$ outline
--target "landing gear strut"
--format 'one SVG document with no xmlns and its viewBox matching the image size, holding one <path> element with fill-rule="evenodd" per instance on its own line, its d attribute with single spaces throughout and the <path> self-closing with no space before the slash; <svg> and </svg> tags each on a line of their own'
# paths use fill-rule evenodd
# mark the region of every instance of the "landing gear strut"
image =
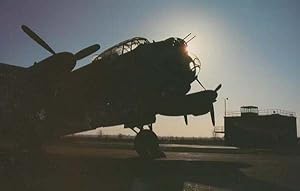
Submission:
<svg viewBox="0 0 300 191">
<path fill-rule="evenodd" d="M 134 146 L 137 153 L 138 153 L 140 157 L 148 159 L 161 158 L 166 157 L 164 153 L 160 150 L 159 145 L 158 139 L 156 135 L 152 130 L 152 125 L 150 129 L 146 129 L 140 128 L 141 129 L 137 134 L 134 141 Z"/>
</svg>

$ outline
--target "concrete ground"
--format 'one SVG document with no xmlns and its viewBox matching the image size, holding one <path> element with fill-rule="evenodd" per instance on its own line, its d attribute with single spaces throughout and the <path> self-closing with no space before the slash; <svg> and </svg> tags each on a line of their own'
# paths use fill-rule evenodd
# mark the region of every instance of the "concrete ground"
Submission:
<svg viewBox="0 0 300 191">
<path fill-rule="evenodd" d="M 20 154 L 19 158 L 3 152 L 0 156 L 0 190 L 47 190 L 51 191 L 64 190 L 70 190 L 74 191 L 81 190 L 123 190 L 133 191 L 138 190 L 142 191 L 155 190 L 173 191 L 218 190 L 250 190 L 263 191 L 268 190 L 272 191 L 281 190 L 287 191 L 292 190 L 300 190 L 300 180 L 298 174 L 300 171 L 300 155 L 286 153 L 282 154 L 266 152 L 231 152 L 226 149 L 219 152 L 219 148 L 213 148 L 208 152 L 201 150 L 190 152 L 185 152 L 180 149 L 180 152 L 166 152 L 167 158 L 154 160 L 143 160 L 138 157 L 134 150 L 125 148 L 120 149 L 116 148 L 106 148 L 102 146 L 97 146 L 69 144 L 62 144 L 58 145 L 46 146 L 43 154 L 35 156 L 24 154 Z"/>
</svg>

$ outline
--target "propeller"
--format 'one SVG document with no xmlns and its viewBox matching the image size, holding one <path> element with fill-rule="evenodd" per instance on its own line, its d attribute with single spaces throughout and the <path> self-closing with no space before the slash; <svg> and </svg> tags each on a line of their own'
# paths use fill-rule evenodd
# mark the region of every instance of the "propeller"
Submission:
<svg viewBox="0 0 300 191">
<path fill-rule="evenodd" d="M 217 92 L 222 86 L 222 84 L 219 84 L 215 90 L 213 91 Z"/>
<path fill-rule="evenodd" d="M 197 76 L 196 79 L 196 80 L 205 91 L 206 89 L 203 85 L 198 78 Z"/>
<path fill-rule="evenodd" d="M 215 126 L 215 121 L 214 108 L 213 104 L 211 104 L 210 113 L 213 126 Z"/>
<path fill-rule="evenodd" d="M 56 54 L 54 50 L 40 37 L 28 27 L 24 25 L 21 26 L 22 29 L 27 35 L 41 46 L 47 50 L 54 55 Z M 91 46 L 90 46 L 79 51 L 74 55 L 75 60 L 80 60 L 94 53 L 95 52 L 100 49 L 100 45 L 99 44 L 95 44 Z"/>
<path fill-rule="evenodd" d="M 185 124 L 188 125 L 188 120 L 187 115 L 184 115 Z"/>
<path fill-rule="evenodd" d="M 27 35 L 41 46 L 50 52 L 50 53 L 55 54 L 56 54 L 54 50 L 42 39 L 28 27 L 24 25 L 21 26 L 22 29 Z"/>
<path fill-rule="evenodd" d="M 74 55 L 76 60 L 80 60 L 92 54 L 98 50 L 100 49 L 100 45 L 99 44 L 95 44 L 91 46 L 90 46 L 79 51 Z"/>
<path fill-rule="evenodd" d="M 210 109 L 210 113 L 213 126 L 215 126 L 215 120 L 214 107 L 212 102 Z M 217 92 L 222 86 L 220 83 L 214 91 L 216 94 Z"/>
</svg>

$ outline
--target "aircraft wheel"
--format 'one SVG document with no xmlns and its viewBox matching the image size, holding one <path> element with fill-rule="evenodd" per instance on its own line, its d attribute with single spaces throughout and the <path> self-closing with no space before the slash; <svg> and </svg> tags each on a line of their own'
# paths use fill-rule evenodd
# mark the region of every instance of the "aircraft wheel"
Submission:
<svg viewBox="0 0 300 191">
<path fill-rule="evenodd" d="M 158 139 L 156 135 L 153 131 L 144 129 L 140 131 L 135 138 L 134 142 L 134 146 L 136 151 L 139 155 L 140 157 L 150 159 L 156 158 L 160 158 L 165 156 L 163 152 L 160 151 L 159 146 Z"/>
</svg>

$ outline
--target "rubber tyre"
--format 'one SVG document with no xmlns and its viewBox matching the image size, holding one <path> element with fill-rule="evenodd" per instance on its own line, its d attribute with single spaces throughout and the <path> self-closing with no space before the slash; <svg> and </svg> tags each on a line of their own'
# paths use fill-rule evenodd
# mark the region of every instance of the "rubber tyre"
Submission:
<svg viewBox="0 0 300 191">
<path fill-rule="evenodd" d="M 152 159 L 150 158 L 155 158 L 158 152 L 160 152 L 159 148 L 159 144 L 158 139 L 156 135 L 153 131 L 149 130 L 141 130 L 137 135 L 135 138 L 134 142 L 134 146 L 136 151 L 139 155 L 139 156 L 143 158 L 147 158 Z"/>
</svg>

